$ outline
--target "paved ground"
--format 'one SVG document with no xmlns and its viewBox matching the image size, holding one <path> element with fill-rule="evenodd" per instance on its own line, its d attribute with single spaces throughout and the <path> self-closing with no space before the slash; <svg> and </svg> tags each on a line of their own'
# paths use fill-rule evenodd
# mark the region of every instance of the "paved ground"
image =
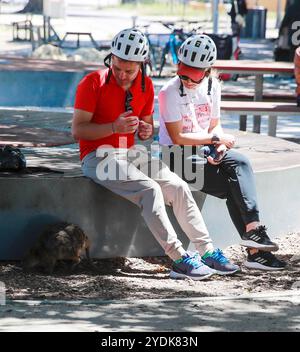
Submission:
<svg viewBox="0 0 300 352">
<path fill-rule="evenodd" d="M 70 331 L 93 332 L 97 331 L 104 332 L 151 332 L 166 332 L 241 331 L 293 331 L 300 332 L 300 291 L 288 291 L 281 294 L 270 292 L 260 295 L 256 294 L 238 297 L 215 297 L 163 300 L 140 300 L 132 302 L 130 300 L 114 302 L 105 301 L 83 302 L 61 302 L 34 301 L 28 302 L 24 301 L 7 302 L 7 306 L 0 306 L 0 332 L 19 331 Z"/>
<path fill-rule="evenodd" d="M 69 144 L 74 142 L 73 138 L 70 132 L 56 131 L 52 129 L 49 129 L 34 127 L 31 128 L 18 125 L 2 125 L 1 123 L 0 127 L 1 145 L 12 145 L 19 148 L 24 147 L 47 147 L 65 145 Z"/>
</svg>

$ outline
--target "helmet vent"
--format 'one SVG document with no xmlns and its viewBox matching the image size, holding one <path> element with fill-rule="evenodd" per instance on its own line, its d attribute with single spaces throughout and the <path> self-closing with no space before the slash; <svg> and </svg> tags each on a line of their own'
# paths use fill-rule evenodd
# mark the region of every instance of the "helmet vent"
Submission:
<svg viewBox="0 0 300 352">
<path fill-rule="evenodd" d="M 126 55 L 128 55 L 129 52 L 131 47 L 130 45 L 126 45 L 125 54 Z"/>
</svg>

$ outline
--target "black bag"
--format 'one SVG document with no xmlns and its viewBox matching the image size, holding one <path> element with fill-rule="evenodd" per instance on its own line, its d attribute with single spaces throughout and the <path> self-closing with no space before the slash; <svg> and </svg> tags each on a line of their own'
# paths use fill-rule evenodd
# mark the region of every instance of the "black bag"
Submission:
<svg viewBox="0 0 300 352">
<path fill-rule="evenodd" d="M 278 46 L 276 46 L 274 50 L 274 57 L 275 61 L 293 62 L 293 54 L 292 49 L 288 49 L 282 48 Z"/>
<path fill-rule="evenodd" d="M 233 40 L 231 35 L 221 34 L 212 34 L 204 33 L 207 35 L 215 42 L 217 49 L 217 59 L 220 60 L 230 60 L 233 52 Z"/>
<path fill-rule="evenodd" d="M 24 154 L 17 148 L 9 146 L 3 146 L 5 147 L 0 147 L 0 172 L 3 171 L 15 171 L 24 170 L 26 167 L 26 160 Z"/>
</svg>

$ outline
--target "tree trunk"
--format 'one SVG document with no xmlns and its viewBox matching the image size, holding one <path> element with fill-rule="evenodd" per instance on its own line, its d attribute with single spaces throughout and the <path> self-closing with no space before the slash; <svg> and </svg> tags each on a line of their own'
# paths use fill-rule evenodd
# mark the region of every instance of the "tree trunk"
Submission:
<svg viewBox="0 0 300 352">
<path fill-rule="evenodd" d="M 20 11 L 17 12 L 19 13 L 29 13 L 42 14 L 43 12 L 43 0 L 29 0 L 29 1 L 25 7 Z"/>
</svg>

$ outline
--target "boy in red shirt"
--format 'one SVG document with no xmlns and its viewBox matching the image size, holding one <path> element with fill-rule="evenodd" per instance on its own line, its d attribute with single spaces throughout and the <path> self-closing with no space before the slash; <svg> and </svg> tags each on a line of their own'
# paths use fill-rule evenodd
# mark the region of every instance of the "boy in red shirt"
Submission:
<svg viewBox="0 0 300 352">
<path fill-rule="evenodd" d="M 83 174 L 115 193 L 129 200 L 140 207 L 147 225 L 168 256 L 173 260 L 173 267 L 171 273 L 171 278 L 184 278 L 188 276 L 194 280 L 200 280 L 208 277 L 217 272 L 203 264 L 198 254 L 191 255 L 184 250 L 167 215 L 165 205 L 172 205 L 177 220 L 201 256 L 213 249 L 212 242 L 200 212 L 189 188 L 187 183 L 166 167 L 160 168 L 158 176 L 153 179 L 136 167 L 134 163 L 128 159 L 128 150 L 134 146 L 134 135 L 136 131 L 141 140 L 149 139 L 153 134 L 154 89 L 150 78 L 145 76 L 144 63 L 148 56 L 149 50 L 147 39 L 144 34 L 134 28 L 123 30 L 113 38 L 111 53 L 104 61 L 107 69 L 94 72 L 83 78 L 77 89 L 72 129 L 74 137 L 79 140 Z M 239 270 L 238 266 L 231 264 L 228 259 L 224 267 L 225 273 L 231 274 Z M 111 173 L 107 176 L 104 171 L 105 166 L 114 170 L 118 169 L 119 174 Z M 102 155 L 101 150 L 105 147 L 108 155 Z"/>
</svg>

